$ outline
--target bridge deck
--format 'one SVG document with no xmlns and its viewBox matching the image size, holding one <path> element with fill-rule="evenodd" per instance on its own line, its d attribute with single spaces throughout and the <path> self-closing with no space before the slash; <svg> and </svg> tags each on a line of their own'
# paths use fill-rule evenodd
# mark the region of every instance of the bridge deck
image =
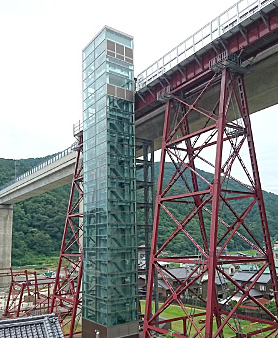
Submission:
<svg viewBox="0 0 278 338">
<path fill-rule="evenodd" d="M 29 198 L 64 185 L 70 183 L 72 179 L 76 158 L 76 151 L 72 151 L 65 154 L 65 156 L 59 157 L 55 160 L 48 162 L 36 167 L 7 184 L 0 192 L 0 204 L 12 204 Z"/>
<path fill-rule="evenodd" d="M 278 43 L 277 33 L 278 31 L 278 0 L 258 0 L 250 2 L 241 1 L 233 6 L 176 47 L 153 64 L 140 74 L 137 79 L 136 106 L 136 120 L 164 105 L 158 98 L 160 93 L 169 90 L 177 92 L 186 83 L 191 82 L 196 86 L 201 77 L 210 71 L 210 61 L 222 53 L 235 54 L 239 55 L 245 60 L 256 57 L 259 53 Z"/>
</svg>

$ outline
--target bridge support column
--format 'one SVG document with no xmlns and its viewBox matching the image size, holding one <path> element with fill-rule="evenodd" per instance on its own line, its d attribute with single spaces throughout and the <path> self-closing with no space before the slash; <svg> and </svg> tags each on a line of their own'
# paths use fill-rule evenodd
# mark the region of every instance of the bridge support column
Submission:
<svg viewBox="0 0 278 338">
<path fill-rule="evenodd" d="M 11 265 L 11 260 L 12 238 L 12 231 L 13 209 L 13 205 L 3 204 L 4 205 L 0 205 L 0 244 L 1 242 L 0 249 L 0 269 L 5 269 L 10 267 Z M 2 287 L 9 282 L 5 277 L 0 279 L 0 287 Z"/>
<path fill-rule="evenodd" d="M 278 309 L 278 286 L 258 167 L 243 76 L 247 70 L 239 65 L 237 69 L 233 62 L 226 58 L 224 65 L 218 62 L 213 65 L 215 72 L 207 82 L 193 90 L 185 88 L 184 92 L 168 92 L 167 97 L 164 125 L 154 218 L 143 332 L 142 338 L 148 338 L 169 333 L 168 329 L 156 326 L 158 323 L 170 325 L 179 321 L 184 330 L 178 337 L 183 338 L 196 336 L 208 338 L 216 337 L 223 338 L 225 329 L 232 329 L 230 336 L 237 337 L 241 335 L 253 337 L 259 332 L 251 323 L 268 324 L 263 330 L 269 332 L 268 336 L 277 336 L 278 320 L 264 305 L 260 304 L 252 294 L 252 288 L 268 268 L 276 307 Z M 224 270 L 223 264 L 243 264 L 257 264 L 260 268 L 250 276 L 248 282 L 241 284 Z M 160 302 L 158 311 L 152 314 L 154 275 L 157 271 L 159 277 L 167 286 L 167 298 Z M 256 303 L 265 319 L 239 313 L 238 309 L 246 299 Z M 169 319 L 157 320 L 158 316 L 163 317 L 164 310 L 173 304 L 179 307 L 184 316 Z M 213 89 L 219 94 L 217 100 L 210 103 L 210 110 L 203 107 L 203 98 L 206 92 Z M 229 253 L 238 244 L 256 251 L 252 256 L 243 257 L 239 254 Z M 191 123 L 198 112 L 204 116 L 207 120 L 197 128 Z M 183 275 L 167 267 L 164 262 L 183 264 Z M 200 306 L 206 309 L 197 314 L 194 309 L 189 311 L 185 304 L 194 304 L 193 308 Z M 258 214 L 258 225 L 255 229 L 250 220 L 251 213 Z M 242 334 L 242 319 L 251 322 L 246 333 Z M 230 300 L 236 294 L 241 294 L 235 305 Z M 210 175 L 201 170 L 214 169 L 214 174 Z M 233 111 L 234 120 L 229 120 L 228 111 Z M 220 87 L 218 93 L 216 85 L 220 80 Z M 175 283 L 169 282 L 170 275 Z M 249 157 L 243 153 L 249 150 Z"/>
</svg>

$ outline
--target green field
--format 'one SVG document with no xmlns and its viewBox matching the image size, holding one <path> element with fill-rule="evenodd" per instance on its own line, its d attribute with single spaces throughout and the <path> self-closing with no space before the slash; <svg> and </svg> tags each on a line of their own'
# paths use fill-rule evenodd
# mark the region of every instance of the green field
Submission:
<svg viewBox="0 0 278 338">
<path fill-rule="evenodd" d="M 12 269 L 15 270 L 20 270 L 37 271 L 37 273 L 44 273 L 49 270 L 56 272 L 57 267 L 58 263 L 59 257 L 55 256 L 56 257 L 39 256 L 38 254 L 38 257 L 37 257 L 33 260 L 31 265 L 12 266 Z"/>
<path fill-rule="evenodd" d="M 170 305 L 161 315 L 161 317 L 169 319 L 170 318 L 174 318 L 183 316 L 184 314 L 183 310 L 179 306 L 175 305 Z M 240 323 L 242 333 L 247 333 L 251 331 L 259 329 L 266 326 L 258 323 L 253 323 L 246 321 L 241 320 Z M 183 328 L 183 324 L 181 320 L 172 323 L 172 330 L 175 332 L 182 332 Z M 227 326 L 225 326 L 224 330 L 224 337 L 230 337 L 235 336 L 235 333 Z M 196 309 L 194 310 L 191 308 L 186 306 L 188 313 L 193 314 L 193 310 L 194 312 L 195 314 L 204 312 L 204 309 Z M 196 321 L 197 326 L 200 328 L 204 325 L 199 323 L 199 319 L 205 319 L 205 313 L 204 316 L 200 316 Z M 192 325 L 190 333 L 190 336 L 193 336 L 196 332 L 195 328 Z M 256 337 L 266 337 L 269 333 L 261 333 L 256 335 Z M 141 301 L 141 307 L 143 313 L 145 309 L 145 301 Z M 230 323 L 235 326 L 234 320 L 230 320 Z M 216 323 L 214 323 L 214 327 L 213 331 L 216 332 Z M 154 310 L 154 303 L 153 308 Z"/>
</svg>

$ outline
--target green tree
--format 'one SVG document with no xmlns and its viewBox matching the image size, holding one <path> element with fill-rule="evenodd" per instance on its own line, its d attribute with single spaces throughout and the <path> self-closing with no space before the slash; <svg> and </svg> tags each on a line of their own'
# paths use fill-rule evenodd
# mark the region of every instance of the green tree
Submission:
<svg viewBox="0 0 278 338">
<path fill-rule="evenodd" d="M 269 303 L 265 304 L 265 306 L 270 312 L 276 316 L 277 316 L 277 312 L 276 305 L 274 300 L 271 300 Z"/>
</svg>

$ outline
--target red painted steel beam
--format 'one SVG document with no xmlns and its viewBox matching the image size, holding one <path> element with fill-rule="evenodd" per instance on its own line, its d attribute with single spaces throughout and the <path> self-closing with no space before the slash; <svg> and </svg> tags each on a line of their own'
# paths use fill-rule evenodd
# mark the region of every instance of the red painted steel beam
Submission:
<svg viewBox="0 0 278 338">
<path fill-rule="evenodd" d="M 228 78 L 228 70 L 224 69 L 222 72 L 221 87 L 220 95 L 219 112 L 219 117 L 217 125 L 218 137 L 216 147 L 216 151 L 215 170 L 212 190 L 212 216 L 211 221 L 210 244 L 210 250 L 208 264 L 208 273 L 210 277 L 208 280 L 208 290 L 206 322 L 206 326 L 205 337 L 210 338 L 213 327 L 213 314 L 215 311 L 216 302 L 215 295 L 215 278 L 217 262 L 216 254 L 217 240 L 218 227 L 219 207 L 219 198 L 221 191 L 221 169 L 222 157 L 223 141 L 224 129 L 226 121 L 226 101 Z"/>
<path fill-rule="evenodd" d="M 154 337 L 156 332 L 166 332 L 156 327 L 156 321 L 168 307 L 175 303 L 184 313 L 182 334 L 176 334 L 177 337 L 189 337 L 190 326 L 194 328 L 193 338 L 198 336 L 209 338 L 222 337 L 226 325 L 234 332 L 238 332 L 237 326 L 233 327 L 229 319 L 241 318 L 252 321 L 248 315 L 237 315 L 238 308 L 246 297 L 257 305 L 270 319 L 252 319 L 262 324 L 272 323 L 268 331 L 278 330 L 278 319 L 251 295 L 251 290 L 262 275 L 266 268 L 270 270 L 272 290 L 277 294 L 277 280 L 259 176 L 244 84 L 242 75 L 226 68 L 220 73 L 221 81 L 218 97 L 212 111 L 207 114 L 209 121 L 203 121 L 204 125 L 197 133 L 190 133 L 189 117 L 195 106 L 186 102 L 186 98 L 172 96 L 166 103 L 165 120 L 162 141 L 162 155 L 160 164 L 150 260 L 150 264 L 143 331 L 143 338 Z M 223 264 L 230 263 L 250 263 L 261 262 L 262 267 L 241 285 L 224 271 Z M 232 283 L 235 289 L 226 301 L 226 306 L 230 298 L 239 292 L 243 293 L 236 305 L 230 305 L 230 311 L 218 302 L 216 290 L 216 277 L 224 279 Z M 168 295 L 155 314 L 151 314 L 153 279 L 155 270 L 168 287 Z M 183 298 L 185 294 L 203 302 L 206 309 L 205 324 L 200 327 L 183 303 Z M 224 252 L 235 237 L 257 252 L 261 257 L 242 257 L 238 254 L 229 255 Z M 195 161 L 198 157 L 208 163 L 202 153 L 210 146 L 214 152 L 206 155 L 214 158 L 210 161 L 215 173 L 211 182 L 195 169 Z M 172 272 L 166 266 L 162 266 L 162 262 L 195 264 L 195 268 L 183 279 Z M 237 175 L 238 169 L 233 167 L 236 159 L 251 186 L 241 182 L 232 175 L 234 169 Z M 179 236 L 181 254 L 176 253 L 165 258 L 162 253 L 167 251 Z M 247 217 L 251 211 L 259 213 L 261 223 L 255 231 Z M 226 120 L 230 106 L 235 106 L 239 115 L 237 125 Z M 170 178 L 163 173 L 167 154 L 174 169 L 174 174 Z M 207 272 L 207 291 L 205 296 L 198 294 L 199 284 Z M 249 166 L 240 155 L 243 143 L 247 145 L 249 152 Z M 180 214 L 175 215 L 170 203 L 180 203 Z M 203 87 L 202 94 L 215 85 L 215 81 L 207 81 L 211 85 Z M 184 184 L 184 193 L 174 187 L 178 181 Z M 169 124 L 170 111 L 175 114 L 174 123 Z M 186 255 L 190 244 L 192 255 Z M 214 126 L 209 131 L 207 127 L 209 122 Z M 163 235 L 158 244 L 160 228 Z M 250 329 L 247 335 L 252 336 L 254 330 Z M 195 234 L 197 230 L 202 234 L 201 238 Z M 171 318 L 168 322 L 175 322 L 178 318 Z M 177 132 L 182 136 L 177 143 Z M 275 293 L 276 308 L 278 308 L 277 297 Z M 180 105 L 177 111 L 176 101 Z M 233 141 L 231 136 L 237 133 Z M 206 136 L 207 132 L 214 137 Z M 205 241 L 210 237 L 209 244 Z M 213 328 L 216 321 L 217 329 Z M 159 216 L 162 212 L 165 218 Z M 170 284 L 170 277 L 174 282 Z M 235 200 L 241 203 L 234 204 Z"/>
<path fill-rule="evenodd" d="M 50 312 L 56 312 L 59 319 L 60 325 L 64 332 L 69 324 L 69 332 L 65 334 L 71 338 L 78 332 L 78 321 L 81 315 L 82 299 L 81 287 L 82 277 L 83 257 L 81 240 L 83 229 L 83 215 L 79 208 L 83 200 L 83 161 L 81 157 L 83 152 L 83 134 L 76 139 L 78 140 L 77 153 L 68 206 L 61 247 L 52 298 Z M 61 279 L 61 274 L 63 275 Z"/>
<path fill-rule="evenodd" d="M 14 272 L 11 268 L 9 272 L 4 275 L 11 277 L 11 282 L 7 299 L 6 307 L 3 316 L 11 318 L 16 317 L 20 317 L 29 316 L 34 314 L 34 312 L 42 314 L 45 313 L 49 313 L 50 306 L 49 301 L 50 288 L 54 283 L 53 279 L 46 278 L 44 279 L 40 279 L 39 285 L 36 272 L 22 271 L 18 271 Z M 26 308 L 24 304 L 32 302 L 34 306 Z M 20 280 L 16 281 L 14 277 L 20 277 Z M 47 291 L 47 295 L 43 294 Z"/>
<path fill-rule="evenodd" d="M 167 77 L 167 82 L 163 82 L 163 79 L 158 83 L 154 85 L 150 84 L 147 91 L 140 90 L 135 97 L 135 117 L 136 119 L 164 105 L 157 100 L 157 94 L 166 86 L 170 83 L 172 93 L 180 90 L 185 86 L 196 86 L 204 81 L 210 73 L 209 62 L 219 54 L 225 52 L 224 46 L 229 54 L 240 54 L 246 59 L 255 56 L 273 45 L 278 43 L 278 11 L 277 7 L 273 6 L 273 10 L 266 15 L 266 22 L 260 17 L 244 28 L 244 34 L 240 31 L 233 32 L 233 30 L 229 31 L 233 34 L 229 37 L 220 37 L 211 44 L 207 46 L 202 51 L 198 51 L 198 60 L 189 57 L 187 62 L 183 62 L 180 66 L 182 72 L 176 67 L 174 72 L 170 75 L 165 74 Z M 274 38 L 267 41 L 270 36 Z"/>
<path fill-rule="evenodd" d="M 269 260 L 270 271 L 273 288 L 274 298 L 276 305 L 277 310 L 278 308 L 278 284 L 277 277 L 275 272 L 276 270 L 273 255 L 270 235 L 267 224 L 267 219 L 266 212 L 263 200 L 262 188 L 261 185 L 255 149 L 250 120 L 248 108 L 247 99 L 243 78 L 242 76 L 238 78 L 239 96 L 241 109 L 241 113 L 246 125 L 248 132 L 248 136 L 247 138 L 248 142 L 249 154 L 251 161 L 251 168 L 252 168 L 255 186 L 255 190 L 257 194 L 257 201 L 259 209 L 259 213 L 261 220 L 261 225 L 263 230 L 264 242 L 267 256 Z"/>
<path fill-rule="evenodd" d="M 151 246 L 149 270 L 148 279 L 148 289 L 146 301 L 145 312 L 145 318 L 143 326 L 143 330 L 145 333 L 149 330 L 148 328 L 148 324 L 147 318 L 150 318 L 151 314 L 152 304 L 152 297 L 154 277 L 155 267 L 154 268 L 155 261 L 154 261 L 156 254 L 157 239 L 158 233 L 158 229 L 157 227 L 153 229 L 152 238 L 152 242 Z M 159 222 L 160 206 L 160 202 L 163 186 L 164 164 L 166 156 L 166 138 L 162 141 L 162 145 L 161 160 L 160 165 L 156 199 L 156 206 L 154 216 L 154 222 L 157 223 Z M 167 135 L 169 126 L 170 114 L 170 101 L 166 105 L 165 119 L 164 128 L 164 135 Z"/>
</svg>

